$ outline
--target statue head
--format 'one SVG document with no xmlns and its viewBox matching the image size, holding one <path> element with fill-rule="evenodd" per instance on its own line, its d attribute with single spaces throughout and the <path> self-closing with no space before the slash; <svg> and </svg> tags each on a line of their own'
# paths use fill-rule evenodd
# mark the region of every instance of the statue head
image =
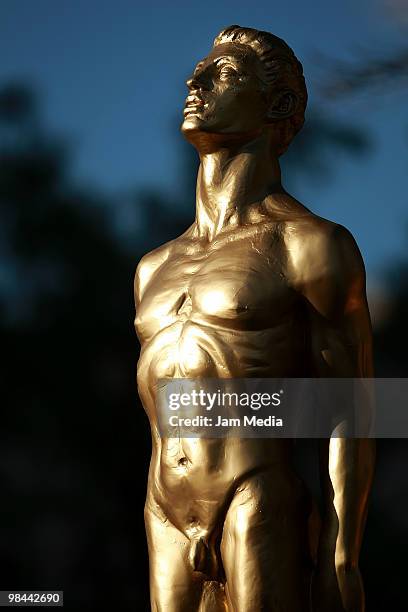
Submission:
<svg viewBox="0 0 408 612">
<path fill-rule="evenodd" d="M 182 130 L 187 139 L 194 144 L 207 141 L 226 142 L 239 138 L 250 140 L 268 130 L 278 156 L 285 151 L 296 134 L 302 128 L 307 100 L 307 93 L 302 66 L 289 46 L 281 39 L 267 32 L 233 25 L 225 29 L 215 38 L 212 50 L 206 58 L 199 62 L 187 83 L 189 94 L 186 101 Z"/>
</svg>

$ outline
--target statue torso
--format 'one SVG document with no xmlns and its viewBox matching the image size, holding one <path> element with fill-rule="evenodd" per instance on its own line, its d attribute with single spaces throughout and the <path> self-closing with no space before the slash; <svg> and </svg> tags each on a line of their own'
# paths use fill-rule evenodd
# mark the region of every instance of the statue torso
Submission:
<svg viewBox="0 0 408 612">
<path fill-rule="evenodd" d="M 135 323 L 142 348 L 138 366 L 139 391 L 153 428 L 155 423 L 154 395 L 156 382 L 161 378 L 267 377 L 302 376 L 305 365 L 305 326 L 303 306 L 300 296 L 291 286 L 287 270 L 287 256 L 280 224 L 266 222 L 226 232 L 209 244 L 189 235 L 181 237 L 170 244 L 163 262 L 158 265 L 145 286 Z M 230 490 L 245 473 L 276 463 L 287 465 L 290 440 L 163 439 L 153 436 L 154 444 L 150 478 L 150 492 L 180 528 L 185 527 L 188 515 L 204 513 L 202 500 L 207 498 L 213 510 L 200 520 L 210 529 Z M 201 500 L 197 507 L 196 498 Z"/>
</svg>

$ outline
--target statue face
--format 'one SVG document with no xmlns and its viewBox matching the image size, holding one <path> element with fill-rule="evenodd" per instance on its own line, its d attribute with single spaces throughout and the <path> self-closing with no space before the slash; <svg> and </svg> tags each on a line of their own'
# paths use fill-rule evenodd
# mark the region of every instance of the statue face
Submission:
<svg viewBox="0 0 408 612">
<path fill-rule="evenodd" d="M 205 59 L 197 64 L 195 71 L 187 83 L 189 94 L 186 100 L 182 130 L 188 140 L 198 133 L 229 134 L 243 134 L 261 131 L 266 123 L 267 109 L 267 88 L 264 81 L 264 68 L 256 53 L 246 45 L 231 43 L 225 43 L 215 47 Z"/>
</svg>

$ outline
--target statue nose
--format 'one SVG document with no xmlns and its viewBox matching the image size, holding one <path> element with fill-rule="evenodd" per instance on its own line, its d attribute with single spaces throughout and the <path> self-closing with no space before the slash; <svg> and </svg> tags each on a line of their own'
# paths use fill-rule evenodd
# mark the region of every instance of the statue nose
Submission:
<svg viewBox="0 0 408 612">
<path fill-rule="evenodd" d="M 193 89 L 199 89 L 201 85 L 200 83 L 195 76 L 191 76 L 186 82 L 187 86 L 190 90 Z"/>
<path fill-rule="evenodd" d="M 206 70 L 200 70 L 194 74 L 186 81 L 187 87 L 191 90 L 204 90 L 210 88 L 210 79 L 209 75 Z"/>
</svg>

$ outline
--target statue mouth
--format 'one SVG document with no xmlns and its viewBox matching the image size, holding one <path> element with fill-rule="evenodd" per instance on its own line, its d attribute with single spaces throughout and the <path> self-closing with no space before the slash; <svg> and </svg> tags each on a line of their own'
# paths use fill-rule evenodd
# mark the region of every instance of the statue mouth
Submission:
<svg viewBox="0 0 408 612">
<path fill-rule="evenodd" d="M 197 114 L 201 112 L 207 108 L 208 104 L 200 97 L 195 94 L 190 94 L 186 99 L 185 107 L 183 112 L 185 117 L 190 114 Z"/>
</svg>

